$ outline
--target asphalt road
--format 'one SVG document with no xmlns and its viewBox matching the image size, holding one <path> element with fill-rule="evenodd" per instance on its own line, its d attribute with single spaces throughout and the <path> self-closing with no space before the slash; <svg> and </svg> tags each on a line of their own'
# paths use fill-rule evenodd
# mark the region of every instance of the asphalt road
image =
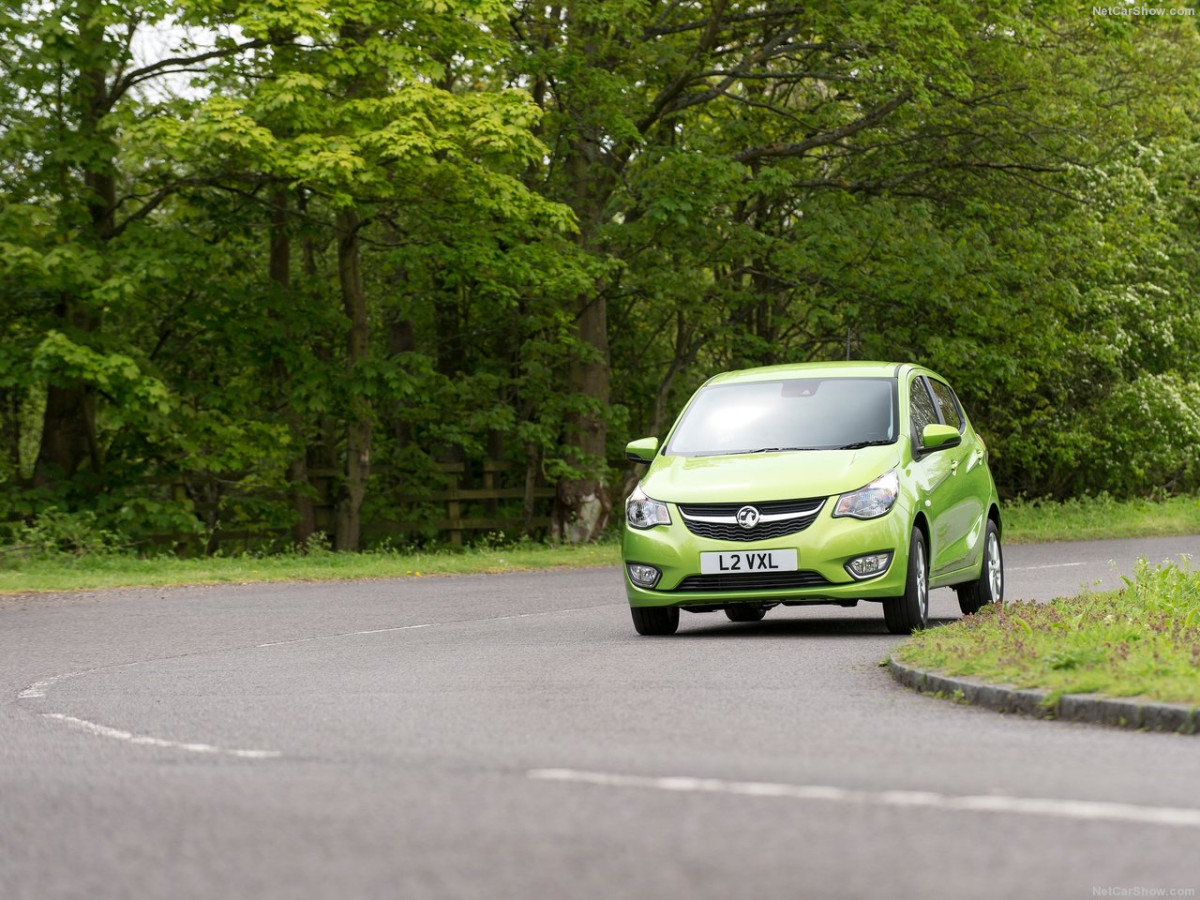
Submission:
<svg viewBox="0 0 1200 900">
<path fill-rule="evenodd" d="M 879 606 L 777 610 L 756 626 L 686 613 L 676 638 L 639 638 L 633 633 L 616 569 L 489 577 L 428 578 L 360 583 L 141 590 L 74 596 L 0 599 L 0 898 L 578 898 L 1007 897 L 1200 896 L 1200 739 L 1019 719 L 916 695 L 895 685 L 879 665 L 897 640 L 885 632 Z M 1200 537 L 1007 548 L 1008 596 L 1046 599 L 1101 580 L 1111 585 L 1139 553 L 1158 559 L 1200 551 Z M 952 592 L 933 594 L 935 616 L 958 617 Z"/>
</svg>

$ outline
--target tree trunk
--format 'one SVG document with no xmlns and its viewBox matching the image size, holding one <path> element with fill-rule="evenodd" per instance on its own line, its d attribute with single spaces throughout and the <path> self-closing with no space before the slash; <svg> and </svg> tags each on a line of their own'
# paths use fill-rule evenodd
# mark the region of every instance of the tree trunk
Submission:
<svg viewBox="0 0 1200 900">
<path fill-rule="evenodd" d="M 34 484 L 41 485 L 72 479 L 85 462 L 90 461 L 94 470 L 98 470 L 100 466 L 94 419 L 94 400 L 81 381 L 65 386 L 52 386 L 48 391 L 43 423 L 43 433 L 35 468 Z"/>
<path fill-rule="evenodd" d="M 456 289 L 445 288 L 440 273 L 435 273 L 434 322 L 436 341 L 436 370 L 448 380 L 459 379 L 463 371 L 468 369 L 463 331 L 463 322 Z M 466 464 L 466 454 L 462 446 L 457 444 L 442 444 L 432 449 L 434 457 L 440 463 Z"/>
<path fill-rule="evenodd" d="M 48 388 L 41 440 L 35 464 L 34 483 L 40 486 L 72 479 L 86 463 L 96 472 L 102 463 L 95 423 L 95 398 L 82 380 L 67 383 L 51 384 Z M 58 308 L 58 316 L 65 326 L 93 333 L 99 329 L 98 317 L 86 315 L 73 309 L 73 299 L 64 297 Z"/>
<path fill-rule="evenodd" d="M 292 408 L 290 400 L 290 374 L 282 363 L 276 359 L 275 368 L 284 416 L 296 445 L 288 465 L 289 498 L 297 520 L 293 526 L 293 540 L 303 546 L 316 531 L 315 511 L 308 473 L 306 436 L 303 420 Z M 289 220 L 289 194 L 286 187 L 279 186 L 272 191 L 270 202 L 270 236 L 268 270 L 269 280 L 273 290 L 271 315 L 284 322 L 286 335 L 286 316 L 276 311 L 290 303 L 291 287 L 291 242 L 288 230 Z"/>
<path fill-rule="evenodd" d="M 604 472 L 608 429 L 605 414 L 609 400 L 610 377 L 608 359 L 607 314 L 604 295 L 600 292 L 585 303 L 578 319 L 578 334 L 589 355 L 573 362 L 570 373 L 570 392 L 586 396 L 597 407 L 571 416 L 568 426 L 568 439 L 573 450 L 570 462 L 587 473 Z M 586 474 L 580 478 L 560 481 L 557 487 L 555 529 L 559 538 L 569 543 L 581 543 L 595 539 L 607 525 L 611 504 L 603 478 L 596 474 Z"/>
<path fill-rule="evenodd" d="M 414 351 L 416 347 L 415 326 L 411 319 L 395 316 L 390 320 L 388 331 L 390 356 L 395 356 Z M 404 401 L 397 401 L 392 408 L 392 434 L 398 448 L 403 448 L 412 442 L 411 424 L 403 418 L 402 412 L 404 405 Z"/>
<path fill-rule="evenodd" d="M 607 410 L 610 393 L 609 347 L 607 324 L 607 305 L 603 286 L 598 285 L 593 293 L 581 298 L 576 321 L 577 335 L 583 351 L 575 357 L 570 368 L 569 387 L 571 393 L 584 395 L 593 407 L 570 416 L 567 424 L 568 462 L 585 473 L 579 478 L 560 481 L 557 487 L 554 515 L 554 531 L 557 537 L 569 543 L 593 541 L 607 525 L 611 504 L 604 480 L 607 439 Z M 577 140 L 572 148 L 569 164 L 574 208 L 580 222 L 579 242 L 586 247 L 593 244 L 601 223 L 610 179 L 601 177 L 589 164 L 590 147 Z"/>
<path fill-rule="evenodd" d="M 533 442 L 527 442 L 525 446 L 526 454 L 523 501 L 522 505 L 523 533 L 528 535 L 532 530 L 533 522 L 536 512 L 538 476 L 540 471 L 540 454 L 538 446 Z"/>
<path fill-rule="evenodd" d="M 82 380 L 48 385 L 41 441 L 35 465 L 34 482 L 39 485 L 72 478 L 86 463 L 98 471 L 102 461 L 95 424 L 95 397 Z M 92 147 L 103 147 L 103 152 L 90 154 L 83 172 L 84 202 L 89 214 L 92 238 L 98 247 L 113 235 L 116 208 L 115 145 L 104 133 L 103 120 L 110 107 L 106 64 L 101 61 L 80 70 L 74 89 L 82 103 L 78 139 L 89 141 Z M 77 298 L 64 294 L 56 310 L 62 329 L 94 333 L 100 330 L 102 319 L 100 312 L 85 310 Z M 104 43 L 103 25 L 98 14 L 98 4 L 89 1 L 80 12 L 78 42 L 80 47 L 98 61 L 104 59 L 97 49 Z"/>
<path fill-rule="evenodd" d="M 361 223 L 358 214 L 351 209 L 337 214 L 338 244 L 338 266 L 344 313 L 348 322 L 346 365 L 350 398 L 347 421 L 344 477 L 337 502 L 334 547 L 340 551 L 356 551 L 360 548 L 361 528 L 361 512 L 369 476 L 371 440 L 371 409 L 369 400 L 356 381 L 360 365 L 367 360 L 369 349 L 369 335 L 366 300 L 361 273 L 358 231 Z"/>
<path fill-rule="evenodd" d="M 14 482 L 19 482 L 22 478 L 21 453 L 21 441 L 23 421 L 22 409 L 24 388 L 14 387 L 0 392 L 0 397 L 3 397 L 4 440 L 5 452 Z"/>
</svg>

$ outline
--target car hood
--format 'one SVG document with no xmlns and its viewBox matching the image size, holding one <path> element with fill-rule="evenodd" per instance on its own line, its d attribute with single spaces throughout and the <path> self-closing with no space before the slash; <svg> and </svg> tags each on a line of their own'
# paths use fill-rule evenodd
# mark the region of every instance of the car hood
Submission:
<svg viewBox="0 0 1200 900">
<path fill-rule="evenodd" d="M 652 498 L 673 503 L 736 503 L 829 496 L 859 489 L 900 462 L 900 447 L 898 443 L 848 450 L 798 451 L 698 457 L 658 456 L 641 483 L 642 489 Z"/>
</svg>

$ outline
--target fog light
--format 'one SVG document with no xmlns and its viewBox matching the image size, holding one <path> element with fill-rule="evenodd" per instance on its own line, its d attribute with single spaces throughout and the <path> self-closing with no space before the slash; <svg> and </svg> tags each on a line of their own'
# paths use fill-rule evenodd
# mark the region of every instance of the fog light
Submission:
<svg viewBox="0 0 1200 900">
<path fill-rule="evenodd" d="M 636 586 L 647 588 L 653 588 L 657 583 L 660 577 L 660 571 L 656 568 L 649 565 L 634 563 L 627 563 L 627 569 L 631 580 Z"/>
<path fill-rule="evenodd" d="M 892 552 L 884 552 L 865 555 L 851 560 L 845 564 L 845 568 L 852 577 L 859 580 L 875 577 L 881 575 L 888 569 L 892 556 Z"/>
</svg>

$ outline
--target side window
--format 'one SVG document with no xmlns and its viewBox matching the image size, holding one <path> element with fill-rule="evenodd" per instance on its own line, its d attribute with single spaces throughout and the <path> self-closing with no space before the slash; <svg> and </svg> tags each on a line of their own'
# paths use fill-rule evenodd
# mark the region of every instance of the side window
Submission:
<svg viewBox="0 0 1200 900">
<path fill-rule="evenodd" d="M 939 423 L 937 412 L 925 386 L 925 379 L 916 377 L 910 385 L 910 395 L 911 415 L 913 426 L 913 441 L 919 445 L 921 435 L 926 425 Z"/>
<path fill-rule="evenodd" d="M 926 379 L 933 393 L 945 424 L 952 425 L 961 433 L 964 429 L 964 424 L 957 399 L 950 387 L 944 383 L 935 379 Z"/>
</svg>

